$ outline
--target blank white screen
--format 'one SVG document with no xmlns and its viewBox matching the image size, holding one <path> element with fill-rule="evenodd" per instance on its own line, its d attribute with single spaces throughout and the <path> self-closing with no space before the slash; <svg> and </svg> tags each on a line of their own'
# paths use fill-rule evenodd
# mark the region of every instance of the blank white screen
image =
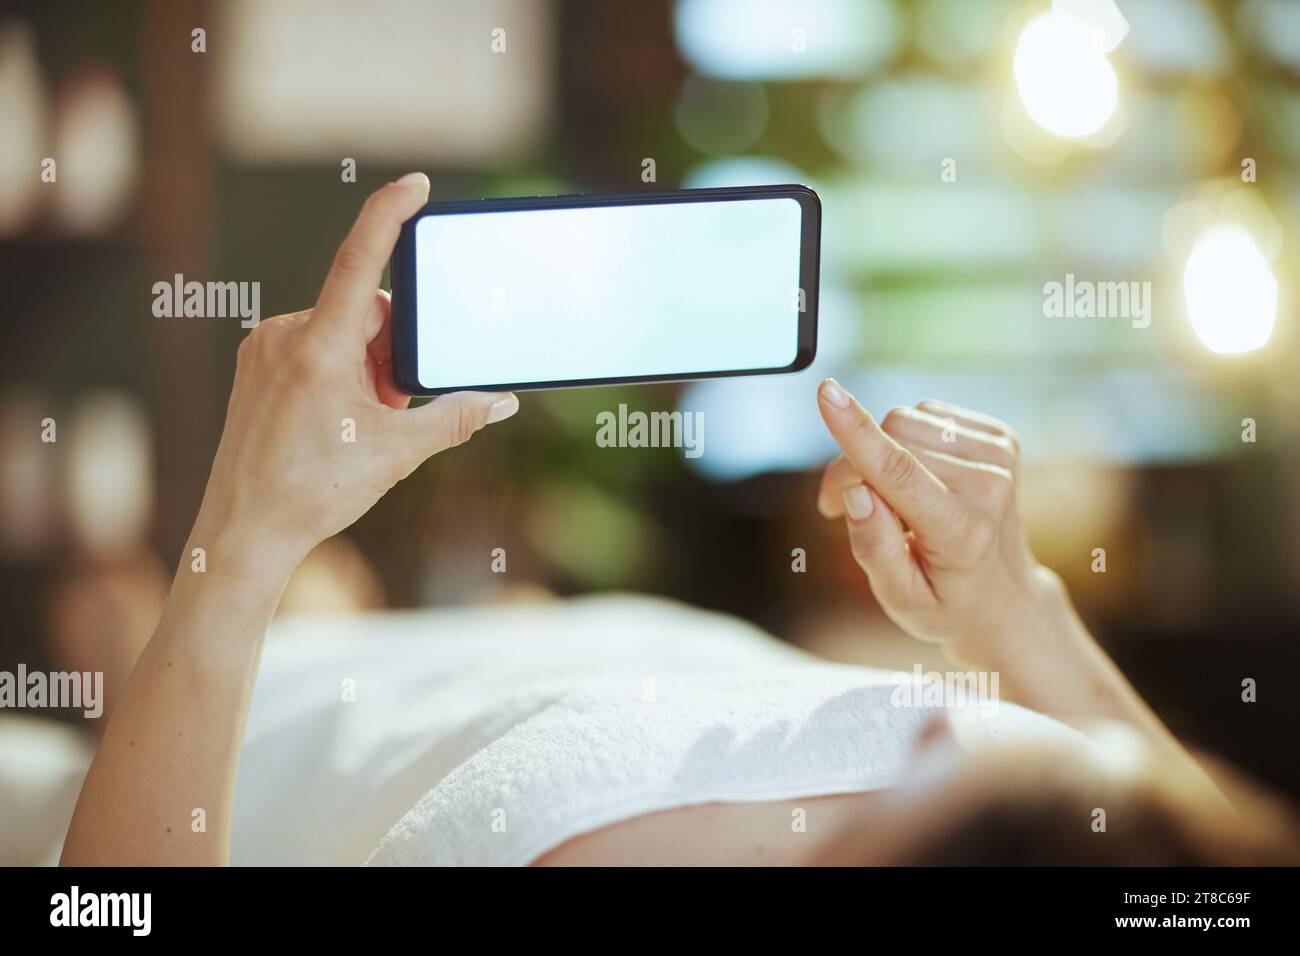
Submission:
<svg viewBox="0 0 1300 956">
<path fill-rule="evenodd" d="M 793 198 L 780 198 L 432 215 L 419 219 L 415 229 L 418 371 L 421 386 L 432 388 L 777 368 L 793 363 L 797 350 L 801 208 Z"/>
</svg>

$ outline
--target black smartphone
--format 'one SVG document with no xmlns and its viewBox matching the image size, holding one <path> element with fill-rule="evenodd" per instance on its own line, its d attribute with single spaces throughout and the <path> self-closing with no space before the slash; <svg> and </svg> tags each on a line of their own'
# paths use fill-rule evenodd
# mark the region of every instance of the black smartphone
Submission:
<svg viewBox="0 0 1300 956">
<path fill-rule="evenodd" d="M 397 385 L 412 395 L 431 395 L 460 390 L 520 390 L 792 372 L 806 368 L 815 358 L 821 217 L 817 194 L 802 184 L 686 190 L 622 195 L 579 195 L 430 203 L 404 224 L 391 261 L 394 374 Z"/>
</svg>

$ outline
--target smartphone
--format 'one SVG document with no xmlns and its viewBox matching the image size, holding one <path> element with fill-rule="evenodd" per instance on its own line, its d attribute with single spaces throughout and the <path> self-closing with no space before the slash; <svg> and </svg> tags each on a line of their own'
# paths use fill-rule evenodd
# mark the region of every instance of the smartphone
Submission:
<svg viewBox="0 0 1300 956">
<path fill-rule="evenodd" d="M 793 372 L 806 368 L 815 357 L 821 220 L 818 196 L 802 184 L 686 190 L 622 195 L 577 195 L 430 203 L 404 224 L 391 261 L 393 365 L 396 384 L 411 395 L 431 395 L 460 390 L 523 390 Z"/>
</svg>

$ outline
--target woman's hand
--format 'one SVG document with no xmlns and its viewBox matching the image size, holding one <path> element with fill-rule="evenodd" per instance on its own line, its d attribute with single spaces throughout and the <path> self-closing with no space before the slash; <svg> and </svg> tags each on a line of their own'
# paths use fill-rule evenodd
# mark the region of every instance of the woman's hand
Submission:
<svg viewBox="0 0 1300 956">
<path fill-rule="evenodd" d="M 116 704 L 82 790 L 63 851 L 62 863 L 73 865 L 218 864 L 228 862 L 231 812 L 239 753 L 265 634 L 290 571 L 314 545 L 352 523 L 392 486 L 432 454 L 468 439 L 478 428 L 513 414 L 518 406 L 514 395 L 467 393 L 445 396 L 414 411 L 392 380 L 388 300 L 377 288 L 402 224 L 424 204 L 430 184 L 422 174 L 413 174 L 372 194 L 340 249 L 314 309 L 261 322 L 241 344 L 226 424 L 189 548 L 205 548 L 204 571 L 183 560 L 157 627 Z M 206 827 L 191 826 L 201 810 Z"/>
<path fill-rule="evenodd" d="M 371 194 L 338 252 L 315 308 L 262 321 L 241 343 L 225 427 L 190 546 L 206 548 L 208 569 L 233 576 L 283 577 L 319 542 L 352 524 L 384 494 L 431 455 L 467 440 L 477 429 L 513 415 L 519 406 L 515 395 L 467 392 L 443 396 L 415 410 L 393 381 L 391 363 L 390 301 L 378 287 L 403 223 L 426 202 L 430 181 L 422 174 L 412 174 Z"/>
<path fill-rule="evenodd" d="M 949 656 L 962 664 L 1000 672 L 1000 692 L 1009 699 L 1087 730 L 1102 720 L 1126 723 L 1190 768 L 1217 794 L 1213 783 L 1134 690 L 1079 620 L 1058 577 L 1035 561 L 1023 538 L 1015 505 L 1020 458 L 1017 439 L 1009 427 L 985 415 L 931 400 L 891 411 L 880 425 L 832 378 L 819 388 L 819 407 L 829 430 L 845 453 L 826 468 L 819 495 L 819 508 L 826 517 L 845 517 L 853 550 L 883 608 L 897 624 L 917 637 L 942 643 Z"/>
<path fill-rule="evenodd" d="M 895 622 L 918 638 L 943 643 L 959 659 L 985 664 L 1002 657 L 1011 641 L 1049 607 L 1058 612 L 1060 587 L 1054 575 L 1036 563 L 1024 541 L 1017 515 L 1018 443 L 1009 427 L 984 415 L 933 401 L 891 411 L 880 424 L 834 380 L 825 380 L 819 391 L 819 406 L 827 427 L 845 453 L 826 467 L 817 504 L 823 516 L 845 518 L 854 555 L 869 578 L 878 601 Z"/>
</svg>

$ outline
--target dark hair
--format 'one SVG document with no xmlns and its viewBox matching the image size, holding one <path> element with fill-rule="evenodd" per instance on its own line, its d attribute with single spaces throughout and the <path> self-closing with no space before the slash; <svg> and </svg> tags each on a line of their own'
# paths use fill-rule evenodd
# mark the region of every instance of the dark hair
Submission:
<svg viewBox="0 0 1300 956">
<path fill-rule="evenodd" d="M 896 862 L 910 865 L 1243 866 L 1294 866 L 1300 864 L 1300 829 L 1291 810 L 1235 773 L 1217 767 L 1215 774 L 1233 804 L 1230 808 L 1199 782 L 1193 786 L 1180 777 L 1152 774 L 1133 780 L 1095 779 L 1081 782 L 1071 774 L 1047 773 L 1014 786 L 1000 786 L 902 852 Z"/>
</svg>

